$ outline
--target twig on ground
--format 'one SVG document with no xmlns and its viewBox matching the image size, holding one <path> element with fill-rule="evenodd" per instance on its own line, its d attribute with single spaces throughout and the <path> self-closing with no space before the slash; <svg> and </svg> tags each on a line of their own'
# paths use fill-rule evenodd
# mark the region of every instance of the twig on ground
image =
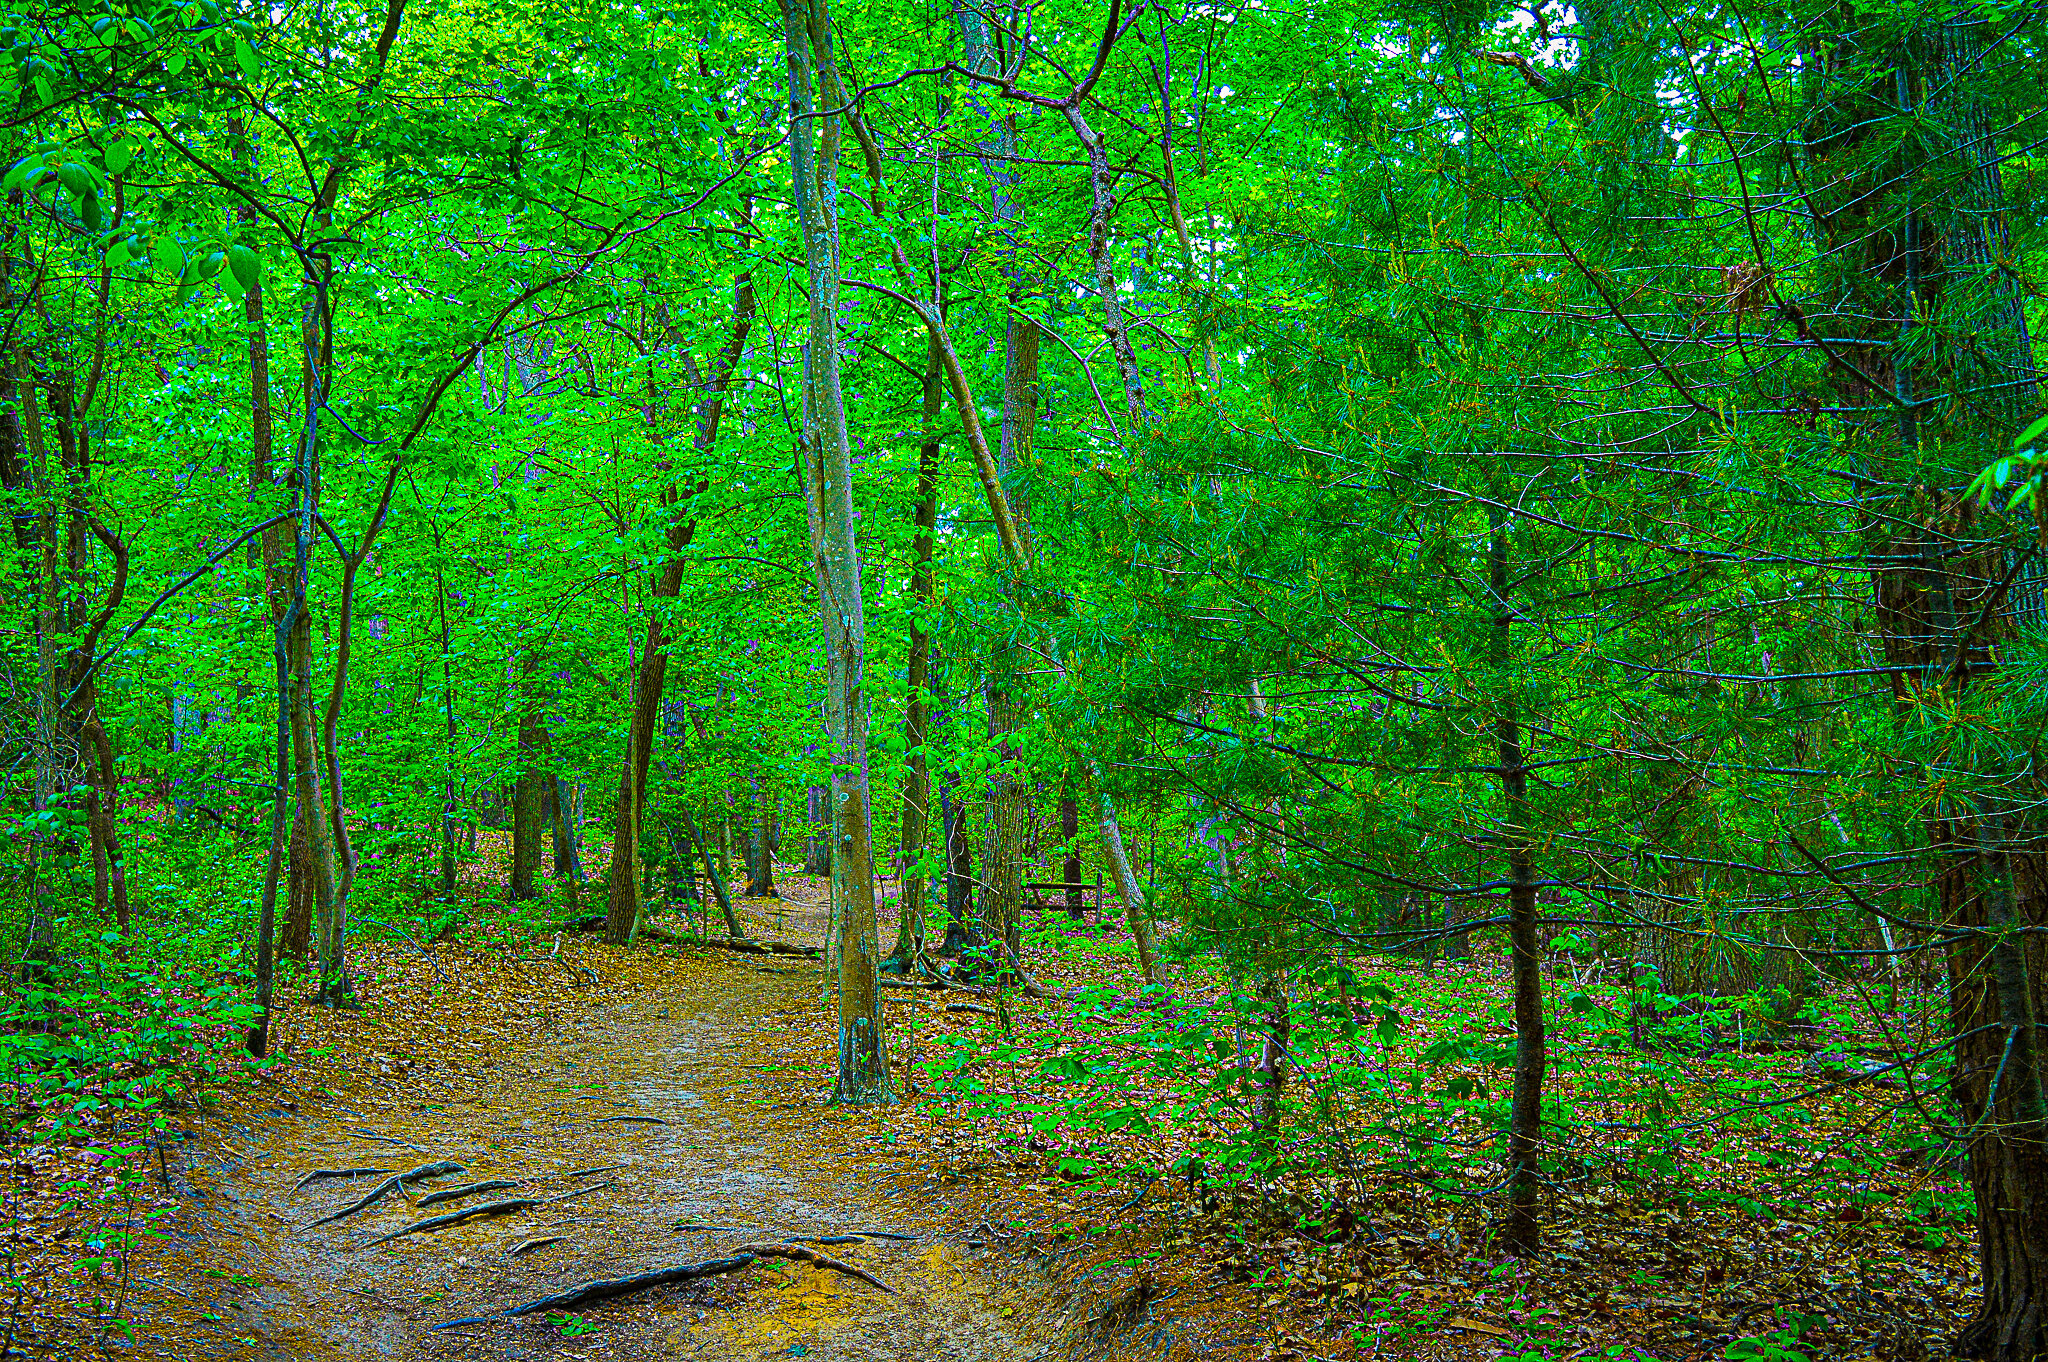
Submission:
<svg viewBox="0 0 2048 1362">
<path fill-rule="evenodd" d="M 563 1175 L 563 1180 L 571 1180 L 585 1176 L 614 1171 L 619 1171 L 632 1165 L 626 1164 L 619 1164 L 578 1170 Z"/>
<path fill-rule="evenodd" d="M 417 1209 L 484 1192 L 513 1188 L 521 1184 L 514 1180 L 490 1180 L 436 1191 L 421 1197 L 414 1204 Z"/>
<path fill-rule="evenodd" d="M 305 1228 L 309 1229 L 341 1219 L 366 1207 L 394 1188 L 402 1188 L 404 1183 L 464 1172 L 465 1166 L 446 1161 L 427 1164 L 406 1172 L 397 1174 L 385 1180 L 359 1201 L 341 1210 L 310 1223 Z"/>
<path fill-rule="evenodd" d="M 666 1126 L 670 1123 L 662 1118 L 646 1115 L 618 1115 L 601 1118 L 595 1118 L 592 1124 L 611 1123 L 646 1123 L 657 1124 Z"/>
<path fill-rule="evenodd" d="M 302 1189 L 315 1180 L 339 1178 L 350 1178 L 381 1174 L 390 1174 L 398 1170 L 387 1168 L 350 1168 L 346 1169 L 317 1169 L 306 1172 L 292 1189 L 294 1193 Z"/>
<path fill-rule="evenodd" d="M 360 1247 L 366 1248 L 388 1242 L 397 1238 L 447 1227 L 473 1217 L 504 1214 L 530 1209 L 543 1203 L 534 1198 L 518 1198 L 474 1206 L 414 1223 L 368 1241 Z"/>
</svg>

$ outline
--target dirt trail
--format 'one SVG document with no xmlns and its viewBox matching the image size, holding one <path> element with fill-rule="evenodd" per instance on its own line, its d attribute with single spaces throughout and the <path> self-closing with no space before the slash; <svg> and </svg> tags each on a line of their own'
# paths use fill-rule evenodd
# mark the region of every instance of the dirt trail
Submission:
<svg viewBox="0 0 2048 1362">
<path fill-rule="evenodd" d="M 1046 1344 L 1027 1338 L 1060 1312 L 1050 1283 L 941 1230 L 944 1195 L 917 1152 L 878 1141 L 870 1123 L 817 1101 L 827 1079 L 814 969 L 795 971 L 739 958 L 676 962 L 656 986 L 626 990 L 574 1023 L 530 1021 L 495 1049 L 381 1104 L 311 1093 L 295 1109 L 253 1107 L 207 1125 L 171 1169 L 181 1211 L 166 1250 L 141 1255 L 133 1311 L 141 1330 L 126 1356 L 171 1359 L 681 1358 L 946 1359 L 999 1362 L 1042 1355 Z M 591 1331 L 571 1334 L 539 1316 L 436 1331 L 437 1323 L 494 1312 L 585 1281 L 722 1256 L 745 1242 L 878 1229 L 917 1237 L 824 1248 L 892 1285 L 897 1296 L 822 1268 L 765 1261 L 734 1275 L 648 1291 L 579 1312 Z M 304 1227 L 358 1198 L 381 1179 L 293 1184 L 310 1168 L 408 1167 L 443 1158 L 467 1167 L 426 1187 L 518 1178 L 521 1186 L 455 1204 L 610 1187 L 569 1201 L 368 1246 L 366 1241 L 451 1207 L 414 1210 L 395 1194 L 333 1225 Z M 513 1257 L 511 1247 L 553 1233 L 567 1237 Z M 404 1140 L 416 1149 L 365 1137 L 359 1130 Z"/>
</svg>

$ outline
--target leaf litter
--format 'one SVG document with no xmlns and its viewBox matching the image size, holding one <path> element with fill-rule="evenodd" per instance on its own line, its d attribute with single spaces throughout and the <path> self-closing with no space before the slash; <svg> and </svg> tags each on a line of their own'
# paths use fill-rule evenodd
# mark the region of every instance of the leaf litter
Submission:
<svg viewBox="0 0 2048 1362">
<path fill-rule="evenodd" d="M 866 1272 L 904 1295 L 883 1332 L 902 1356 L 1004 1359 L 1099 1354 L 1295 1358 L 1703 1357 L 1794 1316 L 1808 1322 L 1798 1345 L 1812 1357 L 1917 1362 L 1968 1313 L 1973 1268 L 1961 1240 L 1900 1212 L 1944 1171 L 1906 1166 L 1859 1198 L 1764 1205 L 1756 1168 L 1723 1157 L 1704 1126 L 1688 1156 L 1705 1201 L 1584 1153 L 1588 1174 L 1555 1190 L 1548 1252 L 1511 1262 L 1487 1249 L 1487 1205 L 1369 1174 L 1213 1188 L 1168 1175 L 1176 1145 L 1158 1132 L 1045 1136 L 1027 1112 L 1057 1105 L 1059 1086 L 1028 1061 L 1070 1050 L 1103 1057 L 1143 1031 L 1143 1007 L 1076 1022 L 1073 989 L 1128 990 L 1131 972 L 1111 929 L 1051 922 L 1035 934 L 1024 963 L 1052 997 L 1004 997 L 1016 1034 L 939 996 L 888 995 L 903 1103 L 876 1114 L 826 1105 L 831 1045 L 815 967 L 764 976 L 731 951 L 666 945 L 623 953 L 571 934 L 557 948 L 564 970 L 519 971 L 476 935 L 423 952 L 358 946 L 365 1011 L 339 1014 L 288 1003 L 277 1030 L 290 1066 L 188 1103 L 147 1153 L 161 1168 L 143 1195 L 86 1159 L 125 1136 L 116 1128 L 30 1148 L 10 1173 L 17 1261 L 49 1283 L 27 1332 L 60 1356 L 220 1357 L 249 1345 L 294 1358 L 496 1356 L 493 1330 L 554 1328 L 526 1316 L 429 1335 L 434 1321 L 493 1315 L 566 1287 L 705 1261 L 678 1238 L 695 1234 L 713 1255 L 754 1258 L 747 1271 L 673 1284 L 588 1310 L 611 1357 L 801 1355 L 877 1325 L 875 1289 L 812 1263 L 769 1272 L 730 1233 L 857 1245 Z M 368 1136 L 506 1182 L 572 1191 L 577 1178 L 620 1172 L 627 1196 L 545 1226 L 458 1215 L 432 1231 L 398 1200 L 362 1208 L 388 1239 L 372 1251 L 293 1239 L 291 1193 L 392 1171 L 355 1167 L 346 1156 Z M 1812 1089 L 1812 1066 L 1792 1058 L 1751 1064 L 1763 1099 L 1797 1101 L 1806 1139 L 1851 1139 L 1884 1121 L 1871 1088 Z M 1406 1023 L 1416 1040 L 1453 1033 L 1501 990 L 1498 965 L 1395 966 L 1413 978 Z M 752 931 L 803 946 L 823 937 L 820 885 L 785 874 L 786 903 L 742 906 Z M 149 1225 L 126 1280 L 79 1289 L 96 1226 Z M 1026 1115 L 967 1120 L 958 1092 L 933 1093 L 944 1074 L 965 1069 Z M 663 1118 L 590 1122 L 573 1105 L 594 1096 Z M 1558 1062 L 1559 1088 L 1598 1098 L 1598 1064 Z M 1137 1187 L 1103 1173 L 1110 1153 L 1162 1175 Z M 137 1322 L 131 1345 L 94 1326 L 118 1308 Z M 1217 983 L 1183 970 L 1174 996 L 1195 999 Z M 1689 1066 L 1701 1101 L 1716 1077 L 1704 1059 Z M 916 1239 L 857 1227 L 877 1221 L 919 1231 Z"/>
</svg>

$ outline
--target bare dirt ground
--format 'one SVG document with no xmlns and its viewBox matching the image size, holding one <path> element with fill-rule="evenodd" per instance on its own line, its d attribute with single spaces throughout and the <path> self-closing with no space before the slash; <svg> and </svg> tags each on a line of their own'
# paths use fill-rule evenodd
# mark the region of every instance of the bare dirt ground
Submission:
<svg viewBox="0 0 2048 1362">
<path fill-rule="evenodd" d="M 293 1009 L 280 1031 L 305 1059 L 283 1081 L 195 1119 L 164 1168 L 176 1210 L 161 1247 L 138 1254 L 131 1284 L 135 1339 L 109 1355 L 156 1359 L 727 1359 L 784 1357 L 1022 1362 L 1069 1343 L 1108 1344 L 1100 1321 L 1080 1316 L 1052 1278 L 954 1226 L 974 1219 L 913 1148 L 883 1141 L 872 1122 L 824 1103 L 829 1053 L 814 965 L 707 953 L 624 954 L 569 941 L 553 956 L 522 962 L 381 954 L 364 991 L 378 1003 L 359 1017 Z M 587 1281 L 724 1256 L 740 1245 L 863 1231 L 909 1235 L 821 1248 L 889 1284 L 895 1294 L 811 1264 L 762 1260 L 738 1273 L 646 1291 L 584 1310 L 457 1325 Z M 519 1185 L 455 1203 L 602 1191 L 372 1245 L 370 1240 L 452 1208 L 415 1209 L 394 1193 L 342 1221 L 310 1227 L 382 1181 L 377 1176 L 294 1185 L 312 1169 L 408 1168 L 439 1159 L 466 1167 L 414 1192 L 500 1178 Z M 813 904 L 764 904 L 753 925 L 799 939 L 823 925 Z M 892 999 L 891 1013 L 932 1005 Z"/>
</svg>

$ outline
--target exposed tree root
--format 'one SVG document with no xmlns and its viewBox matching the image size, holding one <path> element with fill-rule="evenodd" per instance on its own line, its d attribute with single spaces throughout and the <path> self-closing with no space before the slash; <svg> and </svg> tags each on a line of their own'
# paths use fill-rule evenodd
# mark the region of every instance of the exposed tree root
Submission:
<svg viewBox="0 0 2048 1362">
<path fill-rule="evenodd" d="M 763 1257 L 783 1258 L 808 1263 L 818 1268 L 832 1270 L 862 1280 L 891 1295 L 895 1290 L 861 1269 L 812 1250 L 791 1243 L 746 1245 L 726 1257 L 661 1269 L 622 1278 L 596 1280 L 488 1316 L 466 1317 L 435 1326 L 437 1331 L 530 1314 L 544 1310 L 569 1310 L 655 1287 L 741 1270 Z M 435 1222 L 422 1222 L 411 1230 L 425 1229 Z"/>
<path fill-rule="evenodd" d="M 611 1182 L 607 1182 L 589 1187 L 547 1198 L 539 1204 L 551 1205 L 578 1198 L 605 1190 L 615 1188 L 618 1184 Z"/>
<path fill-rule="evenodd" d="M 492 1180 L 435 1191 L 419 1198 L 414 1204 L 418 1209 L 479 1193 L 512 1188 L 519 1185 L 518 1181 L 504 1180 Z"/>
<path fill-rule="evenodd" d="M 508 1256 L 519 1256 L 529 1251 L 565 1240 L 570 1236 L 562 1234 L 556 1234 L 529 1238 L 507 1249 Z"/>
<path fill-rule="evenodd" d="M 466 1168 L 460 1164 L 446 1161 L 427 1164 L 406 1172 L 397 1174 L 385 1180 L 359 1201 L 341 1210 L 310 1223 L 308 1229 L 336 1221 L 363 1209 L 377 1200 L 387 1192 L 409 1182 L 464 1172 Z"/>
<path fill-rule="evenodd" d="M 758 1244 L 742 1246 L 738 1252 L 764 1257 L 777 1257 L 806 1262 L 818 1268 L 833 1270 L 866 1282 L 889 1294 L 896 1294 L 893 1289 L 863 1270 L 808 1248 L 787 1242 L 778 1244 Z M 853 1236 L 845 1236 L 841 1238 L 858 1238 Z"/>
<path fill-rule="evenodd" d="M 533 1208 L 544 1203 L 535 1198 L 518 1198 L 474 1206 L 411 1224 L 366 1242 L 362 1247 L 371 1247 L 408 1235 L 426 1232 L 450 1226 L 473 1217 L 506 1214 Z"/>
<path fill-rule="evenodd" d="M 417 1152 L 425 1152 L 421 1147 L 399 1138 L 380 1134 L 366 1129 L 359 1129 L 349 1132 L 353 1137 L 392 1144 L 413 1150 Z"/>
<path fill-rule="evenodd" d="M 571 1180 L 582 1177 L 602 1173 L 621 1170 L 631 1166 L 627 1164 L 618 1164 L 577 1170 L 564 1175 L 562 1180 Z"/>
<path fill-rule="evenodd" d="M 434 1327 L 438 1330 L 489 1322 L 494 1319 L 515 1317 L 550 1309 L 570 1309 L 655 1287 L 727 1273 L 747 1267 L 757 1260 L 751 1253 L 665 1268 L 618 1279 L 600 1279 L 490 1315 L 457 1319 Z"/>
<path fill-rule="evenodd" d="M 398 1170 L 388 1168 L 351 1168 L 347 1169 L 316 1169 L 305 1173 L 291 1191 L 297 1192 L 316 1180 L 365 1176 L 394 1173 Z"/>
</svg>

